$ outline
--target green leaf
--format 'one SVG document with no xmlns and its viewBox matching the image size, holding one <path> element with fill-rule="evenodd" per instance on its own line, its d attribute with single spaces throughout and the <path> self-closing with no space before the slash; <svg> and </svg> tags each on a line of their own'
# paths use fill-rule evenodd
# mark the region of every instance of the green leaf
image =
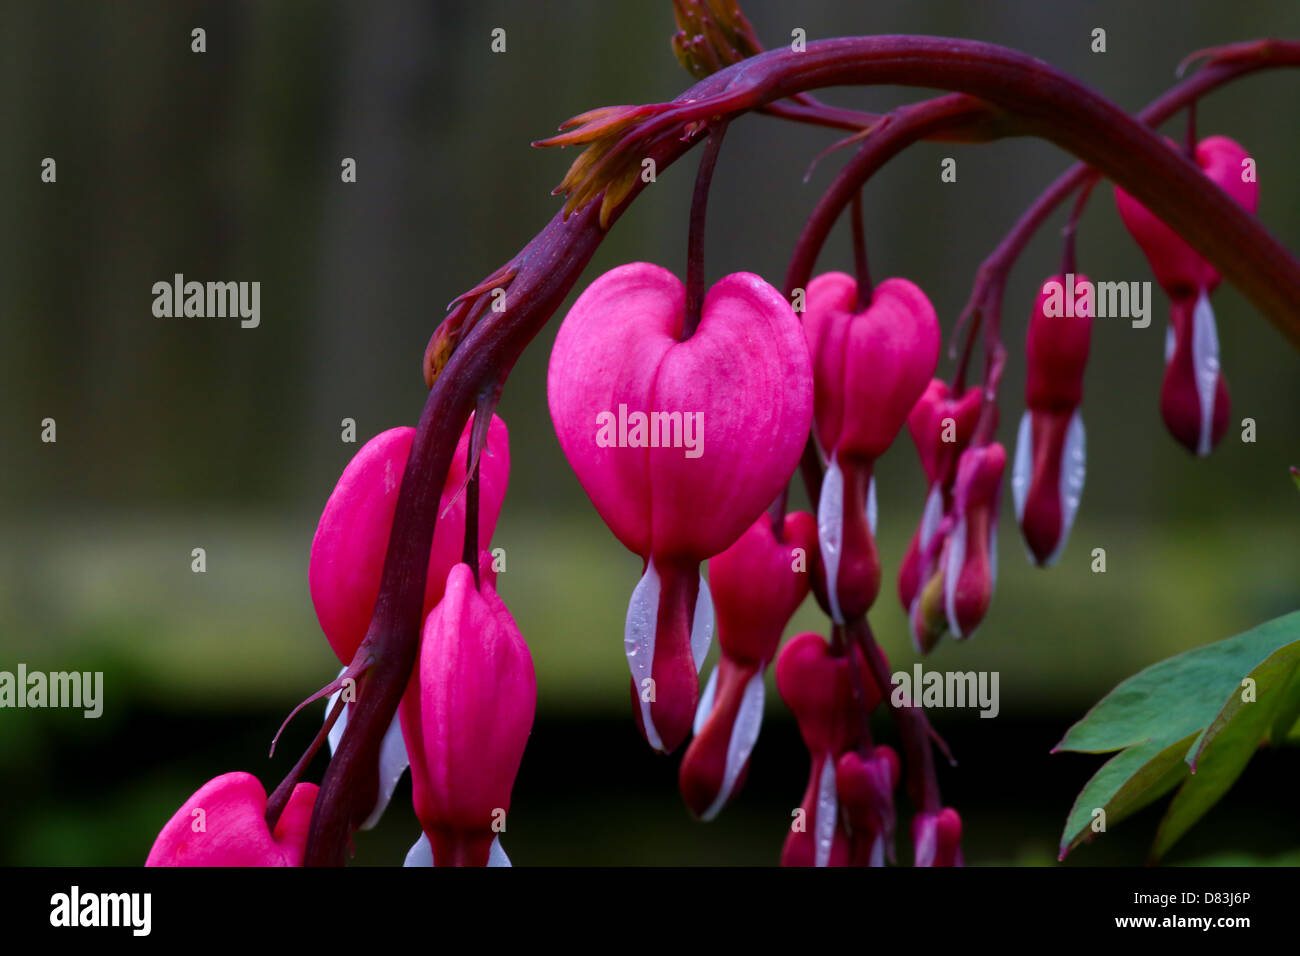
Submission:
<svg viewBox="0 0 1300 956">
<path fill-rule="evenodd" d="M 1155 664 L 1122 682 L 1070 728 L 1055 750 L 1104 753 L 1156 739 L 1169 743 L 1207 727 L 1219 711 L 1224 701 L 1250 671 L 1278 648 L 1300 638 L 1300 612 L 1293 612 L 1237 636 L 1182 653 Z"/>
<path fill-rule="evenodd" d="M 1282 691 L 1282 697 L 1269 734 L 1269 741 L 1274 746 L 1280 746 L 1300 733 L 1300 668 L 1292 676 L 1290 682 Z"/>
<path fill-rule="evenodd" d="M 1126 749 L 1105 763 L 1088 782 L 1078 796 L 1067 820 L 1060 847 L 1059 859 L 1063 859 L 1073 849 L 1093 836 L 1092 826 L 1097 808 L 1105 810 L 1105 826 L 1110 827 L 1162 796 L 1185 779 L 1191 773 L 1183 759 L 1197 735 L 1190 735 L 1163 748 L 1154 741 Z"/>
<path fill-rule="evenodd" d="M 1181 785 L 1158 833 L 1151 855 L 1158 858 L 1206 812 L 1235 781 L 1263 738 L 1281 740 L 1300 714 L 1300 612 L 1296 611 L 1231 638 L 1189 651 L 1155 664 L 1122 682 L 1074 725 L 1054 750 L 1100 753 L 1121 751 L 1098 770 L 1081 791 L 1066 821 L 1060 845 L 1060 858 L 1091 837 L 1095 809 L 1104 809 L 1107 828 Z M 1244 678 L 1254 680 L 1254 700 L 1242 699 Z"/>
<path fill-rule="evenodd" d="M 1290 702 L 1284 697 L 1288 688 L 1299 686 L 1294 680 L 1300 666 L 1300 640 L 1278 649 L 1248 675 L 1254 682 L 1254 697 L 1250 700 L 1244 687 L 1234 690 L 1219 713 L 1187 755 L 1186 761 L 1193 772 L 1176 794 L 1161 822 L 1151 853 L 1152 861 L 1157 860 L 1229 790 L 1267 735 L 1279 711 Z"/>
</svg>

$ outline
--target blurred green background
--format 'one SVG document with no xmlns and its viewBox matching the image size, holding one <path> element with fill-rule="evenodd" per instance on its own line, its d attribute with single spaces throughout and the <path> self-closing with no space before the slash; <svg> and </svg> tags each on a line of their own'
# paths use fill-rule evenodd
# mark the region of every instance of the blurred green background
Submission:
<svg viewBox="0 0 1300 956">
<path fill-rule="evenodd" d="M 669 50 L 670 2 L 374 2 L 9 3 L 0 37 L 0 308 L 4 309 L 0 418 L 0 669 L 104 670 L 106 709 L 97 722 L 63 711 L 0 710 L 0 864 L 139 864 L 163 822 L 202 782 L 223 771 L 248 769 L 272 789 L 314 732 L 318 708 L 291 726 L 274 761 L 265 752 L 283 714 L 338 670 L 314 619 L 306 582 L 308 547 L 324 500 L 357 446 L 340 442 L 340 420 L 355 418 L 360 439 L 416 418 L 425 396 L 419 360 L 446 302 L 510 257 L 558 208 L 549 193 L 575 155 L 529 148 L 565 118 L 597 105 L 667 100 L 690 84 Z M 1259 440 L 1245 445 L 1234 427 L 1210 460 L 1193 460 L 1164 432 L 1158 410 L 1165 301 L 1158 290 L 1150 329 L 1099 319 L 1085 388 L 1090 468 L 1083 506 L 1063 561 L 1048 574 L 1028 566 L 1004 496 L 999 592 L 981 633 L 966 645 L 944 643 L 927 666 L 1001 672 L 1001 716 L 937 715 L 960 764 L 940 771 L 946 797 L 963 812 L 967 862 L 1048 864 L 1073 797 L 1100 759 L 1046 753 L 1073 720 L 1117 681 L 1159 658 L 1235 633 L 1298 606 L 1300 503 L 1285 467 L 1300 460 L 1300 360 L 1233 288 L 1214 297 L 1234 419 L 1255 418 Z M 503 843 L 517 863 L 773 863 L 808 773 L 795 728 L 774 692 L 745 795 L 713 825 L 692 824 L 675 791 L 676 760 L 649 755 L 630 716 L 620 627 L 640 566 L 605 530 L 562 459 L 544 406 L 545 369 L 557 318 L 516 367 L 500 408 L 511 429 L 514 474 L 495 542 L 508 550 L 500 588 L 531 645 L 539 678 L 539 715 Z M 786 3 L 746 0 L 744 8 L 767 45 L 843 34 L 916 32 L 971 37 L 1015 46 L 1065 69 L 1132 110 L 1174 83 L 1174 66 L 1189 50 L 1257 36 L 1300 35 L 1300 7 L 1290 0 L 1097 2 L 915 0 Z M 981 259 L 1068 158 L 1044 143 L 1016 139 L 978 148 L 922 144 L 891 163 L 864 193 L 873 272 L 920 282 L 950 330 Z M 732 125 L 715 180 L 707 237 L 709 274 L 753 270 L 779 284 L 796 232 L 846 152 L 803 172 L 836 134 L 749 116 Z M 1239 138 L 1259 161 L 1264 224 L 1300 249 L 1300 73 L 1251 76 L 1201 104 L 1200 131 Z M 1171 861 L 1297 860 L 1293 752 L 1258 757 L 1233 794 L 1191 833 Z M 693 160 L 663 173 L 616 226 L 586 275 L 638 258 L 682 271 Z M 891 582 L 923 501 L 922 473 L 905 438 L 879 466 L 880 542 L 887 582 L 871 622 L 896 667 L 913 663 Z M 234 319 L 155 319 L 151 286 L 178 271 L 195 280 L 260 280 L 262 326 L 244 331 Z M 1037 283 L 1057 267 L 1059 214 L 1015 270 L 1003 320 L 1010 349 L 1001 439 L 1012 444 L 1024 387 L 1019 342 Z M 1150 279 L 1104 188 L 1096 193 L 1080 234 L 1080 267 L 1094 279 Z M 418 832 L 404 784 L 382 825 L 356 838 L 357 863 L 397 863 Z M 1139 863 L 1155 828 L 1150 809 L 1071 861 Z M 925 91 L 881 88 L 826 92 L 833 103 L 883 111 Z M 850 266 L 846 228 L 828 246 L 822 268 Z M 958 157 L 958 183 L 939 183 L 939 160 Z M 810 601 L 790 630 L 823 626 Z M 1108 572 L 1089 572 L 1091 548 L 1106 548 Z M 57 159 L 57 185 L 38 181 L 45 156 Z M 342 157 L 357 159 L 358 182 L 340 183 Z M 43 418 L 57 419 L 58 444 L 39 441 Z M 192 28 L 207 29 L 207 53 L 190 53 Z M 190 572 L 193 547 L 207 549 L 207 573 Z M 1088 49 L 1095 26 L 1107 29 L 1107 53 Z M 490 52 L 492 28 L 507 30 L 507 52 Z"/>
</svg>

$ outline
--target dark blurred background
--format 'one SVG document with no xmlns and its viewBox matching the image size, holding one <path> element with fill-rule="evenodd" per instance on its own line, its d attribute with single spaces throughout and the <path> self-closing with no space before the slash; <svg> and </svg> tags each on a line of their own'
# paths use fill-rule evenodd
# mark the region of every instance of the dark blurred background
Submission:
<svg viewBox="0 0 1300 956">
<path fill-rule="evenodd" d="M 106 708 L 98 721 L 67 711 L 0 710 L 0 863 L 138 865 L 164 821 L 207 778 L 245 768 L 272 789 L 317 728 L 319 707 L 297 720 L 271 762 L 265 748 L 284 713 L 338 670 L 313 615 L 306 578 L 309 543 L 324 500 L 357 446 L 340 442 L 341 419 L 356 419 L 359 439 L 416 419 L 425 395 L 419 361 L 446 303 L 510 257 L 558 208 L 550 192 L 574 155 L 530 148 L 565 118 L 598 105 L 667 100 L 690 84 L 669 50 L 670 2 L 372 0 L 366 3 L 6 2 L 0 39 L 0 307 L 3 311 L 0 501 L 0 669 L 104 670 Z M 1049 864 L 1072 798 L 1102 759 L 1047 753 L 1071 723 L 1119 680 L 1158 659 L 1238 632 L 1297 606 L 1300 503 L 1285 467 L 1300 460 L 1300 360 L 1237 291 L 1224 286 L 1214 297 L 1235 422 L 1254 417 L 1259 440 L 1246 445 L 1235 426 L 1210 460 L 1193 460 L 1163 431 L 1158 406 L 1166 302 L 1158 290 L 1150 329 L 1099 319 L 1085 393 L 1090 472 L 1071 546 L 1050 574 L 1028 566 L 1005 495 L 998 597 L 980 634 L 966 645 L 943 644 L 928 667 L 1000 671 L 1002 715 L 937 714 L 960 765 L 940 771 L 946 797 L 964 814 L 968 863 Z M 561 456 L 546 412 L 544 375 L 557 317 L 516 367 L 500 409 L 511 429 L 514 476 L 496 539 L 509 556 L 500 586 L 534 652 L 540 708 L 503 844 L 517 863 L 773 863 L 807 777 L 806 754 L 775 692 L 744 796 L 713 825 L 691 823 L 675 791 L 676 760 L 651 757 L 634 729 L 620 639 L 624 610 L 640 566 L 602 526 Z M 1290 0 L 806 2 L 744 1 L 744 9 L 767 45 L 845 34 L 914 32 L 976 38 L 1020 48 L 1067 70 L 1131 110 L 1172 85 L 1176 63 L 1189 51 L 1240 39 L 1300 35 L 1300 7 Z M 947 331 L 967 297 L 976 265 L 1069 157 L 1042 143 L 1016 139 L 978 148 L 922 144 L 891 163 L 864 193 L 873 272 L 911 277 L 929 292 Z M 847 152 L 803 173 L 835 134 L 753 115 L 735 123 L 722 153 L 709 218 L 709 273 L 752 270 L 779 284 L 797 230 Z M 1257 74 L 1211 96 L 1199 109 L 1200 131 L 1237 137 L 1259 161 L 1262 221 L 1293 248 L 1300 248 L 1300 74 Z M 1234 792 L 1175 851 L 1172 862 L 1297 861 L 1293 751 L 1259 756 Z M 585 278 L 635 258 L 682 270 L 693 160 L 685 160 L 646 191 L 603 244 Z M 913 663 L 892 582 L 925 493 L 910 441 L 901 439 L 879 468 L 880 540 L 887 582 L 871 622 L 896 667 Z M 261 327 L 245 330 L 233 319 L 155 319 L 151 285 L 178 272 L 191 279 L 261 281 Z M 1024 385 L 1019 343 L 1037 283 L 1057 268 L 1059 214 L 1013 273 L 1004 323 L 1014 360 L 1005 381 L 1002 441 L 1012 444 Z M 1096 193 L 1080 234 L 1080 266 L 1094 279 L 1150 279 L 1104 188 Z M 398 863 L 418 832 L 405 782 L 380 829 L 356 838 L 357 863 Z M 1160 810 L 1148 811 L 1072 857 L 1072 863 L 1141 863 Z M 885 111 L 926 91 L 883 88 L 826 92 L 835 104 Z M 846 228 L 828 246 L 822 268 L 850 267 Z M 958 183 L 939 183 L 939 160 L 958 157 Z M 791 629 L 823 626 L 810 601 Z M 1089 572 L 1091 548 L 1107 549 L 1107 574 Z M 57 159 L 57 184 L 39 182 L 42 158 Z M 1107 53 L 1090 53 L 1091 29 L 1107 29 Z M 342 158 L 357 159 L 357 183 L 340 183 Z M 39 441 L 43 418 L 57 420 L 57 444 Z M 191 573 L 193 547 L 207 549 L 207 573 Z M 207 53 L 190 52 L 192 28 L 206 29 Z M 507 52 L 490 52 L 494 27 L 506 29 Z"/>
</svg>

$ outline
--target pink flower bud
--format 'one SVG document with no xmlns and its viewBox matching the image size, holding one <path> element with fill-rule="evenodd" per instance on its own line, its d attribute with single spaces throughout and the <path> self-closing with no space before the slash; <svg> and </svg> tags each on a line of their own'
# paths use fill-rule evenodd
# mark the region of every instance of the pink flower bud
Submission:
<svg viewBox="0 0 1300 956">
<path fill-rule="evenodd" d="M 718 665 L 708 681 L 695 715 L 695 736 L 687 750 L 679 772 L 679 786 L 690 811 L 702 819 L 711 820 L 740 790 L 760 728 L 764 702 L 764 672 L 775 656 L 784 627 L 808 593 L 808 559 L 816 550 L 816 521 L 805 511 L 785 515 L 782 541 L 777 542 L 769 516 L 763 513 L 731 547 L 708 562 L 721 654 Z"/>
<path fill-rule="evenodd" d="M 536 684 L 530 652 L 506 606 L 486 577 L 477 589 L 469 565 L 457 563 L 448 574 L 444 596 L 425 621 L 417 668 L 400 707 L 401 723 L 411 762 L 414 807 L 438 865 L 487 865 L 496 834 L 504 828 L 514 781 L 535 716 Z"/>
<path fill-rule="evenodd" d="M 821 559 L 818 571 L 830 615 L 839 624 L 865 615 L 880 590 L 880 565 L 874 542 L 873 462 L 890 446 L 935 371 L 941 335 L 934 310 L 921 289 L 905 279 L 887 279 L 874 289 L 869 307 L 857 312 L 857 286 L 853 277 L 837 272 L 820 275 L 809 284 L 805 325 L 815 373 L 814 433 L 828 466 L 819 495 L 818 521 Z"/>
<path fill-rule="evenodd" d="M 848 820 L 851 839 L 851 866 L 883 866 L 887 857 L 892 858 L 892 847 L 896 818 L 893 794 L 900 777 L 900 764 L 897 754 L 888 745 L 880 745 L 869 757 L 852 750 L 841 756 L 836 766 L 837 794 Z"/>
<path fill-rule="evenodd" d="M 1172 299 L 1196 299 L 1201 292 L 1211 292 L 1222 280 L 1217 270 L 1159 218 L 1123 189 L 1115 186 L 1115 197 L 1121 219 L 1146 256 L 1157 281 Z M 1249 182 L 1244 177 L 1244 161 L 1250 156 L 1243 147 L 1227 137 L 1213 136 L 1200 141 L 1196 147 L 1194 159 L 1201 171 L 1253 215 L 1258 209 L 1258 183 L 1252 176 Z M 1175 149 L 1179 148 L 1171 139 L 1168 144 Z"/>
<path fill-rule="evenodd" d="M 908 417 L 908 426 L 928 481 L 928 490 L 922 516 L 900 567 L 898 582 L 899 597 L 904 609 L 910 611 L 922 584 L 933 572 L 923 557 L 930 549 L 930 544 L 942 518 L 951 507 L 951 490 L 957 458 L 968 444 L 977 426 L 981 410 L 982 388 L 971 385 L 960 398 L 951 398 L 948 383 L 934 378 Z"/>
<path fill-rule="evenodd" d="M 1089 350 L 1093 310 L 1091 286 L 1082 274 L 1050 277 L 1041 289 L 1027 330 L 1027 358 L 1026 409 L 1020 423 L 1011 485 L 1017 518 L 1032 559 L 1041 566 L 1053 565 L 1063 549 L 1077 511 L 1085 477 L 1086 459 L 1085 431 L 1078 407 L 1082 399 L 1082 382 Z"/>
<path fill-rule="evenodd" d="M 790 640 L 778 658 L 776 676 L 779 693 L 794 714 L 811 759 L 809 782 L 782 853 L 783 866 L 840 866 L 848 863 L 851 842 L 840 815 L 836 779 L 836 761 L 854 744 L 859 728 L 850 667 L 858 667 L 861 685 L 871 697 L 865 706 L 868 713 L 880 702 L 880 692 L 859 654 L 835 655 L 825 641 L 816 633 L 804 633 Z"/>
<path fill-rule="evenodd" d="M 1000 487 L 1006 456 L 1002 444 L 993 443 L 985 446 L 968 448 L 959 458 L 954 493 L 954 527 L 947 539 L 943 561 L 943 585 L 944 605 L 949 630 L 958 640 L 970 637 L 983 619 L 991 602 L 997 575 L 997 518 Z"/>
<path fill-rule="evenodd" d="M 963 827 L 958 813 L 950 808 L 944 808 L 936 812 L 920 812 L 912 819 L 912 836 L 915 849 L 915 865 L 919 867 L 951 867 L 963 865 L 960 842 Z"/>
<path fill-rule="evenodd" d="M 1164 223 L 1117 186 L 1115 199 L 1124 223 L 1143 250 L 1156 277 L 1171 299 L 1171 322 L 1167 332 L 1165 350 L 1166 369 L 1161 392 L 1161 414 L 1171 434 L 1193 454 L 1207 456 L 1226 430 L 1230 412 L 1228 389 L 1222 376 L 1216 322 L 1208 297 L 1222 279 L 1216 269 Z M 1253 215 L 1258 209 L 1258 182 L 1247 171 L 1249 156 L 1242 146 L 1227 138 L 1215 135 L 1199 142 L 1194 157 L 1201 171 Z"/>
<path fill-rule="evenodd" d="M 668 752 L 688 736 L 699 695 L 698 671 L 711 638 L 712 609 L 697 569 L 700 562 L 728 548 L 770 504 L 792 474 L 806 441 L 812 414 L 812 370 L 799 321 L 785 299 L 761 278 L 744 272 L 725 277 L 708 290 L 697 331 L 683 342 L 685 290 L 674 274 L 649 263 L 631 263 L 604 274 L 583 292 L 562 323 L 549 364 L 548 400 L 559 443 L 594 506 L 619 540 L 646 561 L 646 570 L 630 601 L 624 638 L 638 723 L 651 747 Z"/>
<path fill-rule="evenodd" d="M 210 780 L 188 799 L 163 827 L 146 860 L 146 866 L 301 866 L 318 786 L 301 782 L 294 788 L 272 832 L 265 819 L 267 795 L 257 778 L 245 772 L 231 772 Z"/>
<path fill-rule="evenodd" d="M 843 457 L 874 461 L 888 449 L 932 377 L 938 361 L 940 332 L 934 310 L 924 293 L 907 279 L 889 278 L 875 287 L 869 307 L 856 311 L 857 286 L 853 277 L 834 271 L 817 277 L 809 283 L 804 323 L 814 367 L 816 436 L 828 459 L 835 450 Z"/>
<path fill-rule="evenodd" d="M 399 426 L 380 433 L 365 444 L 348 464 L 325 506 L 312 544 L 309 577 L 312 599 L 322 629 L 342 664 L 349 664 L 368 630 L 378 592 L 400 485 L 416 430 Z M 472 416 L 460 438 L 438 506 L 440 516 L 432 543 L 423 611 L 425 617 L 440 600 L 449 569 L 462 557 L 465 523 L 465 501 L 463 493 Z M 489 427 L 486 445 L 479 460 L 479 542 L 489 543 L 505 496 L 510 464 L 508 434 L 504 421 L 494 415 Z"/>
<path fill-rule="evenodd" d="M 909 414 L 907 424 L 929 484 L 941 483 L 949 486 L 953 478 L 957 457 L 968 445 L 978 423 L 981 408 L 982 388 L 977 385 L 968 386 L 960 398 L 953 397 L 947 382 L 935 377 L 930 383 Z"/>
</svg>

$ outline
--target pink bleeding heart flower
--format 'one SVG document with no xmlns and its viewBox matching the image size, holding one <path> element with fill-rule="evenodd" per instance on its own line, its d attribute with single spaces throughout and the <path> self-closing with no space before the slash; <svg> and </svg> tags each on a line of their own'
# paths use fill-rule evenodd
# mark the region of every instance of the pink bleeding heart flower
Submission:
<svg viewBox="0 0 1300 956">
<path fill-rule="evenodd" d="M 1085 429 L 1078 409 L 1082 399 L 1083 377 L 1088 357 L 1093 313 L 1092 286 L 1082 274 L 1050 277 L 1041 288 L 1027 331 L 1026 409 L 1020 422 L 1011 484 L 1017 518 L 1033 562 L 1045 567 L 1055 563 L 1065 545 L 1078 507 L 1085 479 L 1086 453 Z"/>
<path fill-rule="evenodd" d="M 886 858 L 893 858 L 892 846 L 896 819 L 893 795 L 900 777 L 900 761 L 894 750 L 886 745 L 879 745 L 867 756 L 852 750 L 839 757 L 836 767 L 837 796 L 848 820 L 851 840 L 850 866 L 884 866 Z"/>
<path fill-rule="evenodd" d="M 852 747 L 858 730 L 852 667 L 858 667 L 860 684 L 870 696 L 865 709 L 870 712 L 882 697 L 864 662 L 856 652 L 837 656 L 819 634 L 805 633 L 792 638 L 778 657 L 776 672 L 777 686 L 783 700 L 794 714 L 811 760 L 809 781 L 799 811 L 786 838 L 782 856 L 783 866 L 845 866 L 850 860 L 851 840 L 840 814 L 836 777 L 837 759 Z"/>
<path fill-rule="evenodd" d="M 912 822 L 912 835 L 915 852 L 915 865 L 919 867 L 954 867 L 963 865 L 960 843 L 962 832 L 962 825 L 958 812 L 951 808 L 943 808 L 936 812 L 921 812 L 915 815 Z"/>
<path fill-rule="evenodd" d="M 346 671 L 367 632 L 378 593 L 399 490 L 416 430 L 399 426 L 380 433 L 365 444 L 346 467 L 324 509 L 312 544 L 309 578 L 312 599 L 322 629 Z M 468 451 L 474 424 L 472 415 L 462 432 L 439 502 L 439 519 L 432 544 L 422 614 L 425 618 L 440 599 L 450 568 L 461 559 L 465 527 L 465 488 Z M 490 542 L 506 491 L 510 464 L 508 431 L 504 422 L 494 414 L 488 425 L 485 445 L 479 457 L 479 542 Z M 396 715 L 381 742 L 376 805 L 360 828 L 371 829 L 380 820 L 409 761 Z M 327 736 L 332 753 L 341 742 L 353 704 L 349 701 Z M 340 688 L 326 702 L 327 717 L 343 692 Z"/>
<path fill-rule="evenodd" d="M 699 672 L 711 639 L 713 610 L 698 564 L 728 548 L 770 504 L 791 476 L 806 441 L 812 413 L 812 370 L 798 320 L 788 302 L 761 278 L 744 272 L 724 277 L 707 292 L 697 330 L 683 342 L 685 289 L 673 273 L 649 263 L 632 263 L 605 273 L 584 291 L 561 324 L 549 365 L 548 403 L 561 448 L 600 515 L 622 543 L 645 560 L 645 571 L 629 602 L 624 641 L 638 726 L 653 749 L 669 753 L 688 737 L 699 696 Z"/>
<path fill-rule="evenodd" d="M 968 447 L 958 459 L 954 487 L 952 512 L 946 516 L 930 547 L 940 552 L 933 565 L 937 569 L 914 602 L 910 624 L 913 637 L 920 653 L 927 653 L 946 630 L 959 640 L 970 637 L 983 619 L 991 602 L 997 575 L 997 521 L 1001 479 L 1005 466 L 1006 452 L 1000 443 Z"/>
<path fill-rule="evenodd" d="M 859 310 L 856 280 L 842 272 L 819 275 L 809 283 L 804 324 L 813 361 L 815 386 L 814 434 L 827 466 L 819 496 L 818 519 L 821 560 L 817 566 L 832 619 L 841 624 L 861 617 L 874 602 L 880 587 L 880 565 L 875 545 L 874 463 L 893 441 L 936 370 L 941 334 L 933 307 L 922 291 L 907 279 L 891 278 L 874 287 L 869 306 Z"/>
<path fill-rule="evenodd" d="M 1116 205 L 1128 230 L 1145 253 L 1157 280 L 1171 299 L 1171 322 L 1166 335 L 1165 356 L 1166 369 L 1161 394 L 1161 414 L 1171 434 L 1193 454 L 1207 455 L 1226 431 L 1231 401 L 1221 372 L 1217 329 L 1209 296 L 1222 279 L 1217 270 L 1171 229 L 1125 191 L 1116 186 Z M 1258 186 L 1247 151 L 1231 139 L 1217 135 L 1203 140 L 1195 147 L 1194 158 L 1201 171 L 1250 213 L 1258 211 Z"/>
<path fill-rule="evenodd" d="M 922 556 L 930 550 L 931 541 L 943 517 L 951 508 L 951 491 L 957 458 L 967 446 L 977 426 L 981 409 L 982 389 L 978 386 L 969 386 L 960 398 L 952 398 L 948 383 L 934 378 L 909 415 L 907 424 L 927 479 L 928 490 L 922 516 L 900 567 L 898 582 L 899 597 L 904 609 L 910 613 L 922 584 L 934 571 L 926 566 Z"/>
<path fill-rule="evenodd" d="M 954 492 L 954 510 L 956 524 L 947 541 L 944 592 L 945 607 L 950 631 L 958 640 L 970 637 L 983 619 L 991 602 L 997 579 L 997 522 L 1001 483 L 1006 457 L 1005 450 L 999 442 L 984 446 L 968 448 L 959 459 Z"/>
<path fill-rule="evenodd" d="M 776 538 L 770 516 L 762 514 L 730 548 L 709 560 L 709 576 L 721 654 L 696 710 L 695 734 L 679 769 L 679 787 L 690 811 L 703 820 L 712 820 L 741 788 L 761 726 L 764 703 L 764 675 L 777 650 L 783 630 L 809 591 L 808 558 L 817 547 L 815 518 L 805 511 L 785 515 L 781 540 Z"/>
<path fill-rule="evenodd" d="M 267 794 L 257 778 L 245 772 L 231 772 L 210 780 L 189 798 L 162 828 L 146 860 L 146 866 L 212 866 L 225 867 L 264 866 L 301 866 L 318 786 L 303 782 L 295 786 L 273 830 L 266 823 Z"/>
<path fill-rule="evenodd" d="M 481 585 L 477 587 L 470 566 L 457 563 L 448 574 L 444 596 L 425 621 L 418 662 L 400 708 L 402 732 L 410 755 L 415 810 L 437 865 L 487 865 L 499 832 L 504 831 L 513 785 L 532 726 L 536 702 L 536 681 L 530 652 L 503 600 L 497 595 L 486 562 L 481 562 Z"/>
<path fill-rule="evenodd" d="M 383 432 L 368 441 L 348 464 L 326 504 L 312 543 L 309 577 L 312 598 L 320 625 L 341 663 L 350 664 L 369 627 L 377 597 L 400 485 L 415 433 L 412 427 L 396 427 Z M 472 415 L 460 438 L 439 503 L 439 517 L 431 550 L 423 613 L 425 617 L 440 600 L 449 569 L 461 559 L 465 526 L 465 498 L 460 493 L 465 484 L 468 446 L 473 425 Z M 494 415 L 489 425 L 486 446 L 479 459 L 479 542 L 490 541 L 505 496 L 510 464 L 508 434 L 504 421 Z"/>
</svg>

